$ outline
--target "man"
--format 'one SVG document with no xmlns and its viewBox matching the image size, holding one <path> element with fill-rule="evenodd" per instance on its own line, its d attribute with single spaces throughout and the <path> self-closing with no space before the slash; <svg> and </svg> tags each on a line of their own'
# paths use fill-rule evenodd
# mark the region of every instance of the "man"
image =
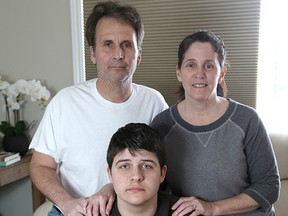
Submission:
<svg viewBox="0 0 288 216">
<path fill-rule="evenodd" d="M 103 2 L 96 5 L 87 20 L 86 27 L 86 36 L 90 49 L 91 60 L 96 65 L 98 78 L 61 90 L 50 102 L 31 143 L 30 148 L 35 149 L 31 162 L 30 169 L 32 181 L 45 196 L 55 204 L 49 215 L 90 215 L 107 214 L 110 210 L 103 207 L 103 203 L 111 203 L 115 200 L 110 195 L 112 187 L 106 174 L 105 165 L 105 158 L 107 146 L 112 135 L 118 128 L 130 122 L 141 122 L 149 124 L 154 116 L 168 107 L 160 93 L 153 89 L 132 83 L 132 78 L 137 66 L 141 60 L 141 46 L 144 35 L 143 25 L 140 16 L 135 8 L 128 6 L 122 6 L 118 3 L 112 2 Z M 105 195 L 108 190 L 109 196 Z"/>
<path fill-rule="evenodd" d="M 166 216 L 172 215 L 171 207 L 177 200 L 177 198 L 163 193 L 158 194 L 159 186 L 164 180 L 167 168 L 165 164 L 165 157 L 164 144 L 158 134 L 148 125 L 141 123 L 130 123 L 118 130 L 112 137 L 107 152 L 108 174 L 118 198 L 114 203 L 110 216 L 131 216 L 129 215 L 145 216 L 149 215 Z"/>
</svg>

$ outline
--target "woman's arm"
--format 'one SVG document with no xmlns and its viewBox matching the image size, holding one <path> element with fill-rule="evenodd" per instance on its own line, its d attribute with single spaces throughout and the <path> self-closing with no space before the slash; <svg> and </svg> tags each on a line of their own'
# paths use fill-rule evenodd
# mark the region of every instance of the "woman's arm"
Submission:
<svg viewBox="0 0 288 216">
<path fill-rule="evenodd" d="M 227 199 L 214 202 L 206 202 L 202 200 L 198 199 L 194 197 L 182 197 L 173 205 L 172 209 L 175 210 L 172 216 L 178 216 L 187 214 L 193 212 L 191 215 L 210 215 L 208 216 L 225 215 L 239 213 L 243 213 L 252 211 L 258 208 L 259 204 L 253 199 L 247 195 L 242 193 L 232 198 Z"/>
</svg>

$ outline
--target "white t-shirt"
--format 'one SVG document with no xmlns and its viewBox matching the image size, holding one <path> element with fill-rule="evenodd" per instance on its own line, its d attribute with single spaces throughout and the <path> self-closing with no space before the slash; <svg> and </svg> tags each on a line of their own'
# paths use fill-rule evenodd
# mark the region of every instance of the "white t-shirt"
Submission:
<svg viewBox="0 0 288 216">
<path fill-rule="evenodd" d="M 133 92 L 129 99 L 123 103 L 114 103 L 106 100 L 99 94 L 96 88 L 96 78 L 80 84 L 63 89 L 53 98 L 47 107 L 43 117 L 30 145 L 30 147 L 39 152 L 49 155 L 54 158 L 59 165 L 59 174 L 62 184 L 70 194 L 76 197 L 85 197 L 90 196 L 98 191 L 101 187 L 109 182 L 107 171 L 106 153 L 111 137 L 118 128 L 123 126 L 131 122 L 140 122 L 150 124 L 154 117 L 160 112 L 168 108 L 168 106 L 163 97 L 158 91 L 142 85 L 133 84 Z"/>
</svg>

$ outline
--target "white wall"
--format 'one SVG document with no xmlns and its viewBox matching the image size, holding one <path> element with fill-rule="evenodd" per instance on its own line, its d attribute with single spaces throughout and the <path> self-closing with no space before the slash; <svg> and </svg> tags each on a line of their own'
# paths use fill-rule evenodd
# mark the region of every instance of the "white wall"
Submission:
<svg viewBox="0 0 288 216">
<path fill-rule="evenodd" d="M 39 79 L 46 85 L 53 95 L 64 87 L 73 84 L 72 46 L 71 41 L 70 12 L 69 0 L 0 0 L 0 74 L 3 80 L 13 82 L 19 79 Z M 31 215 L 32 207 L 30 184 L 23 184 L 21 190 L 17 191 L 19 183 L 15 183 L 15 188 L 12 184 L 4 188 L 0 188 L 0 203 L 8 196 L 11 201 L 18 210 L 18 213 L 8 213 L 10 209 L 6 209 L 1 206 L 0 215 L 5 216 Z M 40 120 L 43 114 L 36 103 L 27 102 L 24 108 L 24 117 L 26 121 Z M 3 112 L 1 107 L 0 112 L 0 120 L 4 120 Z M 17 202 L 22 198 L 23 204 Z M 7 194 L 13 194 L 13 196 L 9 196 Z M 35 130 L 30 133 L 33 134 Z"/>
<path fill-rule="evenodd" d="M 0 72 L 2 79 L 13 82 L 19 79 L 40 79 L 51 91 L 53 95 L 62 88 L 73 83 L 71 33 L 69 0 L 12 0 L 0 0 Z M 42 113 L 36 103 L 26 103 L 24 110 L 25 120 L 41 119 Z M 4 113 L 0 110 L 0 115 Z"/>
</svg>

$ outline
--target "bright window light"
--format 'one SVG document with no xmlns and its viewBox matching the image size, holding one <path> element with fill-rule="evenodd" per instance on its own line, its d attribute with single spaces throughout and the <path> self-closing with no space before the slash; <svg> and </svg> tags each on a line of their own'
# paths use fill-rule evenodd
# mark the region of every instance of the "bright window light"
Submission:
<svg viewBox="0 0 288 216">
<path fill-rule="evenodd" d="M 288 14 L 287 9 L 288 3 L 284 0 L 261 0 L 261 7 L 260 29 L 259 50 L 258 81 L 257 92 L 257 106 L 256 108 L 268 131 L 268 132 L 279 133 L 288 133 L 288 39 L 288 30 L 287 26 Z"/>
</svg>

